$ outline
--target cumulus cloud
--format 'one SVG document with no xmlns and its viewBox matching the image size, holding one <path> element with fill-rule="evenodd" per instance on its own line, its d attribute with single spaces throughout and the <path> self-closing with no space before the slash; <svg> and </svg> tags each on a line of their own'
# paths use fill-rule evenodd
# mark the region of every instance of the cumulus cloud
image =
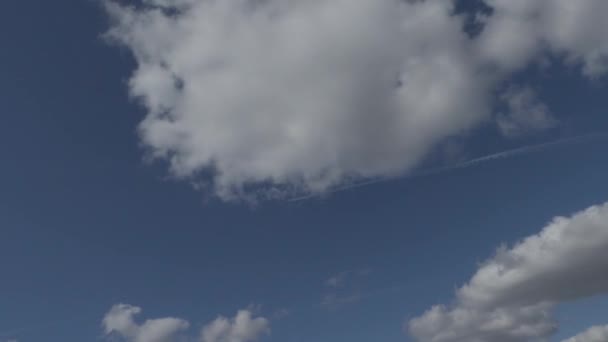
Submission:
<svg viewBox="0 0 608 342">
<path fill-rule="evenodd" d="M 344 0 L 288 1 L 282 0 L 253 1 L 241 0 L 210 1 L 206 0 L 185 1 L 178 14 L 166 12 L 173 2 L 156 0 L 155 5 L 142 8 L 123 7 L 111 2 L 107 6 L 114 22 L 108 36 L 132 49 L 138 65 L 129 82 L 131 94 L 143 102 L 149 112 L 139 128 L 142 141 L 155 156 L 168 159 L 175 175 L 188 178 L 205 171 L 212 171 L 215 191 L 225 198 L 241 195 L 249 184 L 288 186 L 309 191 L 320 191 L 348 177 L 386 175 L 401 172 L 412 167 L 436 144 L 446 137 L 463 133 L 487 115 L 487 85 L 470 57 L 470 42 L 462 30 L 462 19 L 453 15 L 450 1 Z"/>
<path fill-rule="evenodd" d="M 114 334 L 123 337 L 126 341 L 133 342 L 169 342 L 176 341 L 179 335 L 189 328 L 189 323 L 184 320 L 176 318 L 167 318 L 146 320 L 143 324 L 136 323 L 134 319 L 136 315 L 141 314 L 141 308 L 124 304 L 119 304 L 112 307 L 103 319 L 102 324 L 107 335 Z"/>
<path fill-rule="evenodd" d="M 505 112 L 498 114 L 497 121 L 498 126 L 502 134 L 508 137 L 516 137 L 528 135 L 539 131 L 543 131 L 557 126 L 557 121 L 551 114 L 547 106 L 538 99 L 536 93 L 529 87 L 511 87 L 504 92 L 501 97 L 507 108 Z"/>
<path fill-rule="evenodd" d="M 608 276 L 605 271 L 608 266 L 608 203 L 591 207 L 570 217 L 557 217 L 538 234 L 528 237 L 511 248 L 501 247 L 494 257 L 483 263 L 467 284 L 458 289 L 455 303 L 449 306 L 443 305 L 434 306 L 421 316 L 408 321 L 409 332 L 417 341 L 432 342 L 453 342 L 460 341 L 483 342 L 511 342 L 540 340 L 548 337 L 556 330 L 556 324 L 551 316 L 553 307 L 560 303 L 608 292 Z"/>
<path fill-rule="evenodd" d="M 512 72 L 527 65 L 544 51 L 563 55 L 567 61 L 582 65 L 585 74 L 594 78 L 607 70 L 608 30 L 602 23 L 608 8 L 605 0 L 486 0 L 493 11 L 481 19 L 481 33 L 473 37 L 464 32 L 464 16 L 454 14 L 453 1 L 436 0 L 414 1 L 390 0 L 302 0 L 142 0 L 141 6 L 128 6 L 105 0 L 112 22 L 106 37 L 132 51 L 138 66 L 129 79 L 130 94 L 142 103 L 148 112 L 139 126 L 140 139 L 152 157 L 168 161 L 172 175 L 207 186 L 222 199 L 281 196 L 291 192 L 321 192 L 337 184 L 361 177 L 395 176 L 412 169 L 439 144 L 490 119 L 494 88 Z M 525 113 L 517 111 L 503 119 L 502 127 L 539 125 L 539 118 L 526 118 L 544 112 L 538 104 L 523 102 L 534 110 Z"/>
<path fill-rule="evenodd" d="M 608 341 L 608 326 L 595 326 L 590 328 L 586 331 L 582 333 L 571 338 L 567 339 L 561 342 L 603 342 Z"/>
<path fill-rule="evenodd" d="M 117 304 L 103 317 L 102 325 L 107 336 L 117 336 L 128 342 L 171 342 L 193 340 L 185 338 L 185 334 L 190 326 L 188 321 L 177 318 L 164 318 L 147 320 L 140 324 L 135 321 L 135 317 L 142 312 L 141 308 L 125 304 Z M 207 325 L 202 329 L 200 342 L 250 342 L 257 341 L 259 337 L 269 332 L 269 321 L 262 317 L 254 317 L 249 310 L 240 310 L 234 319 L 220 317 Z"/>
<path fill-rule="evenodd" d="M 247 342 L 256 341 L 262 336 L 269 333 L 269 323 L 267 319 L 261 317 L 253 318 L 251 312 L 246 310 L 242 310 L 237 313 L 235 318 L 231 319 L 220 317 L 204 327 L 202 331 L 201 338 L 201 342 Z"/>
</svg>

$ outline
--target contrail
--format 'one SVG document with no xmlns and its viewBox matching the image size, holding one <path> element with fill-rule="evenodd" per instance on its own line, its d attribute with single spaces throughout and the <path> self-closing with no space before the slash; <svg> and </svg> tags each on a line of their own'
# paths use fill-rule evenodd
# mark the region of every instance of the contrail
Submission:
<svg viewBox="0 0 608 342">
<path fill-rule="evenodd" d="M 531 145 L 487 155 L 462 162 L 456 164 L 421 170 L 408 175 L 393 177 L 376 178 L 335 188 L 323 193 L 317 194 L 311 194 L 293 198 L 288 202 L 295 202 L 353 189 L 379 183 L 388 182 L 395 180 L 404 180 L 422 177 L 447 172 L 453 170 L 471 167 L 481 163 L 487 162 L 492 160 L 501 159 L 541 152 L 556 146 L 568 145 L 588 141 L 597 138 L 603 138 L 608 136 L 608 132 L 602 132 L 598 133 L 593 133 L 567 138 L 557 140 L 539 144 Z"/>
</svg>

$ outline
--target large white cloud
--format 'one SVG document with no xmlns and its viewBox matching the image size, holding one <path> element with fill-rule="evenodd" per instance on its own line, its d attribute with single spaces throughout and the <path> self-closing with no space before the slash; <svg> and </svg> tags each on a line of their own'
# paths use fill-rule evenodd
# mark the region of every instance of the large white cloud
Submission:
<svg viewBox="0 0 608 342">
<path fill-rule="evenodd" d="M 102 323 L 106 336 L 116 335 L 128 342 L 173 342 L 191 340 L 195 338 L 189 338 L 185 335 L 190 325 L 188 321 L 177 318 L 164 318 L 147 320 L 140 324 L 135 321 L 135 317 L 142 312 L 141 308 L 125 304 L 116 304 L 104 317 Z M 269 321 L 262 317 L 256 317 L 248 310 L 240 310 L 233 319 L 219 317 L 202 328 L 200 342 L 253 342 L 269 332 Z"/>
<path fill-rule="evenodd" d="M 551 315 L 552 308 L 559 303 L 608 292 L 608 275 L 605 271 L 608 267 L 608 203 L 591 207 L 568 218 L 560 217 L 556 218 L 538 234 L 529 237 L 509 249 L 505 247 L 500 248 L 495 256 L 482 264 L 469 282 L 457 291 L 455 304 L 448 306 L 435 306 L 422 315 L 408 322 L 409 333 L 417 340 L 427 342 L 445 342 L 468 341 L 474 342 L 529 341 L 541 340 L 551 335 L 556 327 Z"/>
<path fill-rule="evenodd" d="M 567 339 L 561 342 L 603 342 L 608 341 L 608 326 L 595 326 L 590 328 L 586 331 L 582 333 L 571 338 Z"/>
<path fill-rule="evenodd" d="M 546 51 L 565 56 L 566 60 L 581 64 L 585 74 L 596 77 L 607 70 L 608 26 L 600 25 L 608 11 L 608 3 L 603 0 L 486 0 L 494 14 L 484 17 L 482 34 L 472 38 L 463 31 L 463 16 L 453 14 L 453 1 L 355 0 L 143 0 L 143 6 L 131 7 L 105 0 L 113 22 L 107 36 L 132 51 L 138 64 L 129 81 L 130 93 L 144 104 L 148 113 L 138 128 L 142 142 L 152 156 L 167 160 L 174 176 L 197 181 L 208 180 L 213 192 L 226 199 L 260 195 L 277 196 L 292 191 L 322 191 L 335 184 L 359 177 L 391 176 L 410 170 L 440 143 L 451 136 L 465 134 L 469 129 L 491 118 L 490 110 L 496 86 Z M 516 116 L 498 118 L 509 133 L 524 124 L 539 128 L 551 127 L 542 115 L 547 112 L 537 106 L 528 112 L 515 111 Z"/>
<path fill-rule="evenodd" d="M 397 173 L 412 167 L 437 143 L 449 136 L 462 133 L 487 116 L 487 84 L 471 57 L 469 40 L 461 29 L 461 18 L 451 15 L 451 2 L 439 0 L 420 1 L 316 0 L 312 1 L 186 0 L 178 14 L 168 13 L 166 7 L 175 2 L 156 0 L 157 7 L 138 9 L 108 4 L 114 23 L 108 36 L 127 46 L 134 52 L 138 66 L 130 81 L 131 94 L 141 99 L 149 112 L 140 126 L 141 139 L 155 155 L 168 158 L 174 175 L 191 177 L 204 170 L 213 170 L 215 190 L 224 197 L 242 194 L 244 185 L 260 183 L 295 186 L 308 191 L 322 190 L 350 176 L 371 176 Z"/>
</svg>

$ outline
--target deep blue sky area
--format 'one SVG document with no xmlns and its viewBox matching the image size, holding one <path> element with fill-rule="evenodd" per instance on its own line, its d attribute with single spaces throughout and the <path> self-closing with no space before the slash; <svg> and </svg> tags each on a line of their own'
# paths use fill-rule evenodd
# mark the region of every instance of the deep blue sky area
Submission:
<svg viewBox="0 0 608 342">
<path fill-rule="evenodd" d="M 127 95 L 127 79 L 136 65 L 127 49 L 110 46 L 100 37 L 109 24 L 96 1 L 66 0 L 58 1 L 7 1 L 0 13 L 0 55 L 2 114 L 0 131 L 0 339 L 16 338 L 20 341 L 96 341 L 102 337 L 101 317 L 115 303 L 129 303 L 144 308 L 143 317 L 185 317 L 197 328 L 221 314 L 231 316 L 239 309 L 253 304 L 268 318 L 286 309 L 290 314 L 274 319 L 270 341 L 297 342 L 330 342 L 409 341 L 402 327 L 405 320 L 419 315 L 434 304 L 452 302 L 454 290 L 468 280 L 480 262 L 491 256 L 501 243 L 511 244 L 538 231 L 555 216 L 567 215 L 607 200 L 606 136 L 424 177 L 386 182 L 298 202 L 273 201 L 253 206 L 210 199 L 184 182 L 172 181 L 163 162 L 147 164 L 135 130 L 145 111 Z M 516 76 L 533 85 L 561 122 L 560 127 L 532 138 L 506 140 L 487 122 L 462 143 L 468 159 L 522 146 L 608 130 L 606 79 L 584 80 L 576 70 L 558 65 L 541 70 L 532 68 Z M 561 307 L 557 318 L 568 322 L 554 338 L 567 337 L 591 325 L 604 323 L 608 313 L 607 301 L 601 298 Z M 328 277 L 346 270 L 372 270 L 352 286 L 360 300 L 328 309 L 322 305 Z"/>
</svg>

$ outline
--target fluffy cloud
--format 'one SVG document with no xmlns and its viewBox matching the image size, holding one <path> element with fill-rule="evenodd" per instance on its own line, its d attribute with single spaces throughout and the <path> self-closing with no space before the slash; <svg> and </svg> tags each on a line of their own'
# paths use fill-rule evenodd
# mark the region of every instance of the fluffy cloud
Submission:
<svg viewBox="0 0 608 342">
<path fill-rule="evenodd" d="M 141 312 L 141 308 L 124 304 L 119 304 L 112 307 L 110 311 L 104 317 L 102 323 L 106 334 L 115 334 L 123 337 L 126 341 L 133 342 L 167 342 L 176 341 L 179 335 L 189 328 L 189 322 L 176 318 L 167 318 L 147 320 L 141 324 L 137 324 L 133 318 Z"/>
<path fill-rule="evenodd" d="M 267 319 L 261 317 L 253 318 L 251 312 L 244 310 L 239 311 L 234 319 L 229 319 L 224 317 L 220 317 L 203 328 L 201 338 L 202 342 L 246 342 L 255 341 L 269 332 L 269 323 Z"/>
<path fill-rule="evenodd" d="M 108 8 L 114 21 L 108 37 L 131 48 L 139 66 L 130 79 L 130 93 L 143 102 L 149 112 L 139 128 L 142 140 L 155 156 L 167 158 L 175 175 L 188 178 L 205 171 L 212 171 L 214 191 L 226 198 L 243 193 L 248 185 L 257 184 L 320 191 L 349 177 L 395 174 L 412 167 L 436 144 L 447 137 L 465 132 L 488 115 L 486 81 L 471 58 L 469 38 L 461 31 L 462 19 L 452 15 L 452 2 L 435 0 L 426 1 L 366 0 L 263 1 L 231 0 L 220 1 L 196 0 L 183 1 L 177 15 L 171 1 L 156 0 L 155 5 L 137 9 L 109 3 Z"/>
<path fill-rule="evenodd" d="M 559 303 L 608 292 L 608 276 L 605 271 L 608 267 L 608 203 L 600 206 L 593 206 L 568 218 L 557 217 L 537 235 L 530 236 L 510 249 L 502 246 L 495 256 L 482 264 L 469 282 L 457 291 L 455 304 L 451 306 L 435 306 L 421 316 L 411 320 L 408 324 L 409 333 L 419 341 L 432 342 L 452 342 L 461 341 L 484 342 L 508 342 L 541 340 L 551 335 L 556 327 L 551 315 L 552 308 Z"/>
<path fill-rule="evenodd" d="M 135 320 L 135 316 L 141 313 L 141 308 L 124 304 L 119 304 L 112 307 L 103 319 L 102 324 L 106 335 L 116 335 L 129 342 L 166 342 L 185 341 L 181 338 L 191 325 L 183 319 L 173 318 L 151 319 L 139 324 Z M 201 334 L 200 342 L 251 342 L 255 341 L 264 334 L 269 332 L 269 321 L 262 317 L 254 318 L 251 312 L 247 310 L 240 310 L 234 319 L 228 319 L 221 316 L 204 327 Z"/>
<path fill-rule="evenodd" d="M 493 10 L 493 14 L 484 20 L 485 26 L 478 42 L 480 57 L 492 61 L 505 70 L 512 70 L 524 67 L 532 59 L 547 51 L 554 54 L 564 56 L 567 62 L 581 65 L 583 73 L 590 77 L 597 77 L 608 71 L 608 27 L 602 24 L 608 10 L 608 2 L 600 0 L 484 0 Z"/>
<path fill-rule="evenodd" d="M 140 139 L 152 157 L 167 160 L 174 176 L 203 184 L 224 199 L 285 195 L 291 192 L 318 192 L 358 177 L 394 176 L 414 168 L 432 149 L 452 136 L 461 135 L 491 117 L 492 95 L 499 83 L 508 80 L 508 74 L 523 67 L 546 51 L 563 56 L 567 61 L 582 65 L 585 74 L 595 78 L 607 70 L 608 28 L 600 24 L 608 10 L 605 0 L 485 0 L 494 12 L 482 18 L 481 34 L 471 37 L 463 31 L 463 16 L 454 14 L 453 1 L 437 0 L 414 1 L 392 0 L 262 0 L 144 0 L 141 6 L 126 6 L 107 0 L 106 7 L 113 21 L 106 37 L 132 51 L 138 65 L 129 82 L 130 94 L 144 105 L 148 113 L 139 126 Z M 513 93 L 507 102 L 515 110 L 499 121 L 507 135 L 518 129 L 547 125 L 545 109 L 524 93 L 522 98 Z"/>
<path fill-rule="evenodd" d="M 608 326 L 595 326 L 582 333 L 578 335 L 561 342 L 603 342 L 608 341 Z"/>
</svg>

